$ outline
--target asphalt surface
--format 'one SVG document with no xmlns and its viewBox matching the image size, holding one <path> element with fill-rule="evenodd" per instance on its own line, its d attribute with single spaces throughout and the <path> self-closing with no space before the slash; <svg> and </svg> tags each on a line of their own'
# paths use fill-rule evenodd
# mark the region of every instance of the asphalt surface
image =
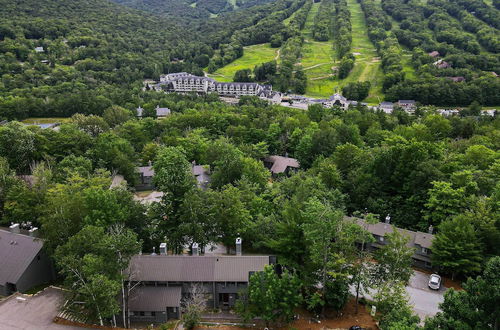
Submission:
<svg viewBox="0 0 500 330">
<path fill-rule="evenodd" d="M 433 317 L 439 310 L 439 304 L 444 301 L 444 293 L 448 288 L 441 286 L 440 290 L 431 290 L 428 286 L 429 275 L 418 271 L 415 271 L 406 287 L 409 298 L 409 302 L 413 307 L 414 312 L 424 321 L 426 317 Z M 373 295 L 376 291 L 371 289 L 370 294 L 363 294 L 367 299 L 371 300 Z M 355 287 L 350 288 L 351 293 L 355 295 Z"/>
<path fill-rule="evenodd" d="M 58 314 L 58 309 L 63 300 L 63 295 L 60 289 L 50 287 L 33 296 L 18 294 L 13 295 L 5 299 L 0 302 L 0 330 L 31 330 L 35 329 L 40 330 L 78 330 L 83 328 L 69 326 L 59 325 L 52 322 L 54 317 Z"/>
</svg>

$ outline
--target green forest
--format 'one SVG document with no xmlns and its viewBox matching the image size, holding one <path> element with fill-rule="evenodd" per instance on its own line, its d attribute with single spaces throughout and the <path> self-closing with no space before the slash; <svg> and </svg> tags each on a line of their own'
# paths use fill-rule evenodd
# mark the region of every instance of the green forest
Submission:
<svg viewBox="0 0 500 330">
<path fill-rule="evenodd" d="M 38 0 L 16 1 L 0 0 L 0 225 L 20 222 L 38 227 L 70 300 L 85 303 L 79 312 L 95 323 L 107 324 L 121 310 L 117 298 L 124 285 L 124 272 L 131 257 L 140 251 L 151 254 L 167 237 L 168 250 L 180 253 L 187 244 L 218 242 L 230 247 L 240 236 L 248 253 L 276 255 L 284 271 L 280 276 L 270 268 L 252 277 L 248 289 L 235 310 L 244 319 L 260 318 L 270 327 L 289 323 L 299 307 L 323 317 L 326 308 L 340 313 L 350 297 L 349 286 L 378 288 L 374 302 L 382 329 L 488 329 L 498 322 L 498 296 L 500 263 L 500 117 L 481 115 L 481 108 L 500 106 L 499 8 L 496 0 L 489 5 L 481 0 L 323 0 L 319 3 L 306 0 L 169 1 L 103 0 Z M 313 105 L 303 110 L 271 104 L 257 97 L 241 97 L 236 105 L 223 102 L 216 94 L 186 95 L 161 93 L 144 86 L 144 80 L 158 80 L 161 74 L 185 71 L 197 75 L 231 73 L 224 80 L 269 83 L 280 92 L 306 94 L 323 83 L 332 89 L 316 89 L 315 97 L 341 91 L 347 98 L 374 103 L 411 98 L 419 103 L 414 115 L 397 108 L 390 115 L 361 105 L 344 110 Z M 360 226 L 348 221 L 351 215 L 374 224 L 389 215 L 395 227 L 422 232 L 435 228 L 432 262 L 442 274 L 464 281 L 462 291 L 447 290 L 441 312 L 420 324 L 403 290 L 411 275 L 411 254 L 405 237 L 394 233 L 385 248 L 369 256 L 363 246 L 374 238 Z M 137 167 L 153 164 L 155 187 L 164 194 L 159 202 L 144 205 L 136 199 Z M 262 161 L 271 154 L 297 158 L 301 169 L 289 175 L 272 175 Z M 191 171 L 192 162 L 206 166 L 212 173 L 208 190 L 198 188 Z M 461 107 L 459 115 L 446 117 L 437 112 L 440 107 Z M 327 61 L 308 73 L 316 51 Z M 165 118 L 155 118 L 155 107 L 168 107 L 172 113 Z M 26 124 L 39 122 L 60 123 L 55 129 Z M 117 175 L 124 176 L 126 184 L 110 187 Z M 144 118 L 136 118 L 136 108 L 144 107 Z"/>
</svg>

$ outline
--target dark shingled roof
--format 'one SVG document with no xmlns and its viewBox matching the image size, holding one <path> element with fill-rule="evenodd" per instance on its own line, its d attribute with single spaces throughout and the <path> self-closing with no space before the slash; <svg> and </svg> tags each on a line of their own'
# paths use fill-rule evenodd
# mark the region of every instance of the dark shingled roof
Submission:
<svg viewBox="0 0 500 330">
<path fill-rule="evenodd" d="M 37 238 L 21 234 L 16 234 L 6 230 L 0 229 L 0 285 L 5 285 L 6 282 L 12 283 L 16 283 L 29 265 L 43 247 L 43 241 Z"/>
<path fill-rule="evenodd" d="M 129 307 L 131 311 L 165 311 L 167 307 L 180 307 L 181 293 L 181 287 L 143 286 L 138 286 L 132 290 L 129 300 Z"/>
<path fill-rule="evenodd" d="M 300 168 L 299 161 L 298 163 L 297 159 L 286 157 L 274 155 L 273 156 L 269 156 L 265 158 L 265 162 L 271 163 L 273 164 L 270 170 L 273 173 L 284 173 L 288 167 L 295 168 Z"/>
<path fill-rule="evenodd" d="M 369 233 L 379 236 L 385 236 L 385 235 L 393 232 L 395 228 L 402 234 L 410 238 L 408 244 L 409 247 L 415 247 L 415 244 L 427 248 L 431 248 L 432 242 L 434 238 L 434 234 L 425 233 L 417 231 L 417 232 L 412 231 L 404 229 L 397 228 L 390 224 L 380 222 L 373 224 L 366 224 L 364 220 L 358 218 L 348 217 L 348 219 L 351 219 L 367 230 Z"/>
<path fill-rule="evenodd" d="M 269 262 L 269 256 L 192 256 L 170 255 L 136 255 L 131 260 L 129 268 L 133 270 L 134 276 L 134 280 L 143 281 L 176 282 L 247 282 L 249 278 L 249 272 L 262 271 Z"/>
</svg>

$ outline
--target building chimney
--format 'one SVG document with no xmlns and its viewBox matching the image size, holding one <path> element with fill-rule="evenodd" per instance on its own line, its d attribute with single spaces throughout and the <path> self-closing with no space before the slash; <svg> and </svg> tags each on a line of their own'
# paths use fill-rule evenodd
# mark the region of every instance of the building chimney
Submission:
<svg viewBox="0 0 500 330">
<path fill-rule="evenodd" d="M 33 228 L 29 229 L 29 236 L 34 237 L 38 237 L 38 228 L 36 227 L 31 227 Z"/>
<path fill-rule="evenodd" d="M 385 223 L 387 224 L 391 224 L 390 223 L 391 218 L 389 214 L 388 214 L 385 219 Z"/>
<path fill-rule="evenodd" d="M 239 236 L 237 239 L 236 237 L 236 255 L 241 256 L 242 254 L 242 240 Z"/>
<path fill-rule="evenodd" d="M 19 223 L 15 223 L 13 224 L 9 227 L 9 228 L 12 233 L 20 233 L 20 228 Z"/>
<path fill-rule="evenodd" d="M 164 242 L 160 244 L 159 250 L 159 254 L 162 255 L 167 255 L 167 246 L 165 242 Z"/>
<path fill-rule="evenodd" d="M 192 246 L 192 255 L 195 256 L 199 256 L 200 254 L 199 247 L 198 243 L 193 243 Z"/>
<path fill-rule="evenodd" d="M 431 234 L 433 234 L 433 227 L 431 224 L 428 229 L 428 233 Z"/>
</svg>

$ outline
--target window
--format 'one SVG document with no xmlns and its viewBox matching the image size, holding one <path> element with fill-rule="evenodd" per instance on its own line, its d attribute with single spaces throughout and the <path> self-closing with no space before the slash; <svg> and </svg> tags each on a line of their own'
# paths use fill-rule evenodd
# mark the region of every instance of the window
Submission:
<svg viewBox="0 0 500 330">
<path fill-rule="evenodd" d="M 423 247 L 422 248 L 421 250 L 423 254 L 427 254 L 428 252 L 427 248 Z"/>
<path fill-rule="evenodd" d="M 152 311 L 154 312 L 151 312 L 151 316 L 155 317 L 156 316 L 156 312 Z"/>
<path fill-rule="evenodd" d="M 379 242 L 384 242 L 384 237 L 383 236 L 379 236 L 378 238 Z"/>
<path fill-rule="evenodd" d="M 37 255 L 37 260 L 39 261 L 41 259 L 40 255 Z"/>
<path fill-rule="evenodd" d="M 140 317 L 141 316 L 145 316 L 145 315 L 144 311 L 140 311 L 142 312 L 139 312 Z"/>
</svg>

